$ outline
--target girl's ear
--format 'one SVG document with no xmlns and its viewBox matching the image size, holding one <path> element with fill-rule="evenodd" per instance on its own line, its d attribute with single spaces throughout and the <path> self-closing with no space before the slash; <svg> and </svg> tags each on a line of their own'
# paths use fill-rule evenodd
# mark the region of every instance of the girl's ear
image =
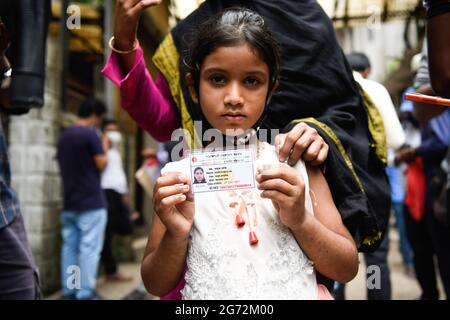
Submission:
<svg viewBox="0 0 450 320">
<path fill-rule="evenodd" d="M 186 74 L 185 78 L 186 82 L 192 101 L 197 104 L 199 103 L 199 101 L 196 90 L 195 89 L 194 80 L 192 75 L 190 72 Z"/>
<path fill-rule="evenodd" d="M 277 80 L 276 80 L 271 90 L 268 95 L 267 104 L 268 104 L 276 91 L 279 85 L 279 81 Z"/>
</svg>

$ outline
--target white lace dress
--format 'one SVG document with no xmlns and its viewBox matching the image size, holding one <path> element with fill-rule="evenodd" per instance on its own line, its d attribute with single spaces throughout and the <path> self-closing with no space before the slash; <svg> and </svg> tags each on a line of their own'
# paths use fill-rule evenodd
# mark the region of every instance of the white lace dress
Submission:
<svg viewBox="0 0 450 320">
<path fill-rule="evenodd" d="M 290 231 L 281 222 L 271 200 L 260 198 L 260 190 L 256 189 L 252 191 L 236 191 L 233 198 L 228 191 L 200 193 L 195 194 L 195 215 L 193 228 L 190 236 L 187 260 L 186 283 L 182 293 L 183 299 L 306 299 L 310 300 L 317 299 L 317 283 L 313 265 L 300 248 Z M 273 146 L 265 143 L 254 169 L 259 165 L 279 163 Z M 300 160 L 295 167 L 304 179 L 306 187 L 306 197 L 305 206 L 312 215 L 312 208 L 307 175 L 304 163 Z M 188 158 L 180 161 L 169 163 L 161 172 L 177 171 L 190 175 Z M 239 228 L 236 222 L 236 208 L 242 211 L 241 198 L 248 214 L 244 215 L 245 225 Z M 249 243 L 249 235 L 252 230 L 259 240 L 254 246 Z M 234 207 L 230 206 L 230 201 L 240 203 Z"/>
</svg>

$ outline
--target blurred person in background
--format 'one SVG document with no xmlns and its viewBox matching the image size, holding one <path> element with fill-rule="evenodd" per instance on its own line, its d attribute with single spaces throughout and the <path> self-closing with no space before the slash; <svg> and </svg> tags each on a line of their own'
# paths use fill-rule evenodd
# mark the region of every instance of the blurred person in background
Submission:
<svg viewBox="0 0 450 320">
<path fill-rule="evenodd" d="M 108 219 L 105 232 L 104 244 L 101 257 L 105 270 L 107 280 L 114 281 L 131 281 L 132 277 L 119 272 L 116 259 L 114 255 L 113 240 L 114 234 L 127 235 L 132 234 L 134 227 L 133 218 L 137 218 L 139 212 L 132 212 L 131 207 L 130 198 L 128 192 L 128 185 L 121 154 L 120 147 L 123 140 L 123 136 L 117 123 L 113 120 L 106 120 L 103 124 L 103 133 L 107 143 L 106 150 L 107 164 L 101 175 L 101 185 L 107 199 Z"/>
<path fill-rule="evenodd" d="M 381 84 L 375 81 L 368 79 L 371 71 L 371 64 L 369 59 L 364 53 L 354 52 L 346 56 L 347 59 L 353 71 L 354 78 L 365 91 L 373 101 L 379 112 L 383 121 L 384 131 L 388 150 L 388 161 L 394 157 L 389 157 L 393 150 L 399 148 L 405 141 L 405 134 L 401 125 L 391 98 L 386 88 Z M 367 267 L 372 266 L 378 266 L 380 270 L 381 279 L 379 288 L 367 288 L 367 296 L 368 300 L 387 300 L 391 299 L 391 287 L 390 272 L 387 259 L 389 248 L 389 229 L 386 229 L 386 234 L 378 249 L 372 253 L 364 253 L 364 257 L 366 262 Z M 398 181 L 394 180 L 388 165 L 387 172 L 391 188 L 391 200 L 395 199 L 393 210 L 398 210 L 399 207 L 395 205 L 399 200 L 402 203 L 401 195 L 398 188 L 392 188 L 392 185 L 398 186 Z M 344 286 L 339 284 L 335 292 L 336 299 L 345 299 Z M 402 215 L 402 212 L 396 212 L 396 216 Z"/>
<path fill-rule="evenodd" d="M 107 221 L 107 206 L 103 190 L 101 188 L 101 172 L 106 168 L 107 162 L 105 151 L 108 141 L 104 138 L 102 142 L 97 130 L 106 112 L 105 106 L 99 101 L 93 98 L 87 98 L 79 107 L 77 119 L 73 125 L 63 131 L 60 137 L 57 150 L 57 157 L 62 178 L 64 193 L 64 203 L 61 218 L 62 240 L 61 277 L 64 299 L 89 300 L 103 299 L 96 291 L 96 277 L 104 238 L 104 234 Z M 81 288 L 74 288 L 68 285 L 69 274 L 66 272 L 71 265 L 80 267 L 81 283 Z"/>
<path fill-rule="evenodd" d="M 416 147 L 401 148 L 396 157 L 398 162 L 403 161 L 413 164 L 421 161 L 424 182 L 423 203 L 420 207 L 408 205 L 408 200 L 405 207 L 408 212 L 405 216 L 408 236 L 414 252 L 414 262 L 417 279 L 422 290 L 421 299 L 428 299 L 433 300 L 439 298 L 434 261 L 434 256 L 436 255 L 440 274 L 447 299 L 450 299 L 450 231 L 448 223 L 449 216 L 448 201 L 449 197 L 448 180 L 449 171 L 448 166 L 450 156 L 448 150 L 450 139 L 450 113 L 447 108 L 442 108 L 429 104 L 414 102 L 413 114 L 421 125 L 421 144 Z M 414 85 L 415 91 L 423 94 L 436 95 L 430 78 L 427 43 L 424 41 L 419 68 L 415 78 Z"/>
</svg>

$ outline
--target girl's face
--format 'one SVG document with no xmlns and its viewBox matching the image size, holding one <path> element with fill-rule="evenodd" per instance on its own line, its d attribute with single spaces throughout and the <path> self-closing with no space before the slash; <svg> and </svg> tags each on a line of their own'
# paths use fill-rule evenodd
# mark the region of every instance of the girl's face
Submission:
<svg viewBox="0 0 450 320">
<path fill-rule="evenodd" d="M 202 182 L 204 178 L 204 174 L 202 170 L 197 170 L 194 174 L 195 178 L 197 182 Z"/>
<path fill-rule="evenodd" d="M 237 135 L 252 127 L 262 115 L 268 95 L 269 79 L 269 70 L 267 65 L 246 43 L 230 47 L 219 47 L 206 57 L 201 67 L 199 81 L 199 103 L 206 118 L 212 126 L 227 135 Z"/>
</svg>

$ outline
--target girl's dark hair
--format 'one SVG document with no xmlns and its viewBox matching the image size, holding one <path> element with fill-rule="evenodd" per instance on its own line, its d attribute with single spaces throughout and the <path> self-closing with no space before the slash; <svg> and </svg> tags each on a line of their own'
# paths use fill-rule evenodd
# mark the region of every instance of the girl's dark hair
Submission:
<svg viewBox="0 0 450 320">
<path fill-rule="evenodd" d="M 195 88 L 198 94 L 199 85 L 200 69 L 202 64 L 206 57 L 219 47 L 228 47 L 246 43 L 268 64 L 270 80 L 269 87 L 269 93 L 275 83 L 280 73 L 280 54 L 278 46 L 272 34 L 266 26 L 263 18 L 258 14 L 246 8 L 236 7 L 231 7 L 212 17 L 200 25 L 192 39 L 187 62 L 188 71 L 192 74 Z"/>
</svg>

